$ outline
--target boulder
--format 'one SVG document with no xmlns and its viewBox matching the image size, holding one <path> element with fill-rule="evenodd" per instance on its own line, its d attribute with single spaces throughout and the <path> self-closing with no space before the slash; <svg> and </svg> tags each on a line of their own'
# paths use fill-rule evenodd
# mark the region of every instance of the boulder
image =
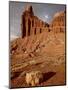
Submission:
<svg viewBox="0 0 68 90">
<path fill-rule="evenodd" d="M 26 73 L 26 75 L 25 79 L 27 84 L 33 86 L 35 86 L 39 84 L 39 82 L 40 84 L 43 79 L 43 75 L 42 72 L 38 71 L 32 71 L 28 73 Z"/>
</svg>

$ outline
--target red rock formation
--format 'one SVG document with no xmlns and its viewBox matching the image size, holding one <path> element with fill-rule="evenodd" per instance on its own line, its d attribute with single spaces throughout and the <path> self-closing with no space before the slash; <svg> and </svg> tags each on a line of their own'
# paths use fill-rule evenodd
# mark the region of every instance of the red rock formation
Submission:
<svg viewBox="0 0 68 90">
<path fill-rule="evenodd" d="M 48 31 L 59 32 L 64 32 L 65 30 L 65 14 L 67 13 L 63 12 L 60 12 L 55 14 L 52 21 L 50 25 L 48 23 L 44 22 L 41 20 L 36 16 L 34 14 L 32 6 L 28 6 L 30 7 L 26 7 L 26 8 L 22 15 L 21 20 L 21 25 L 22 37 L 23 39 L 26 35 L 27 36 L 33 35 L 41 33 L 45 31 L 50 32 Z"/>
<path fill-rule="evenodd" d="M 30 7 L 27 7 L 25 11 L 23 12 L 21 20 L 21 28 L 22 34 L 22 38 L 26 36 L 28 36 L 38 34 L 44 31 L 48 31 L 49 27 L 48 29 L 49 26 L 48 23 L 46 23 L 41 20 L 36 16 L 34 16 L 34 14 L 32 6 L 28 6 Z"/>
<path fill-rule="evenodd" d="M 66 28 L 65 21 L 65 17 L 66 13 L 64 12 L 58 12 L 60 13 L 56 13 L 54 16 L 50 26 L 51 31 L 58 32 L 65 32 L 65 26 Z"/>
<path fill-rule="evenodd" d="M 22 33 L 22 38 L 18 38 L 14 40 L 10 43 L 10 57 L 11 67 L 10 65 L 11 74 L 10 72 L 11 78 L 10 77 L 11 84 L 11 88 L 28 87 L 30 87 L 29 83 L 30 84 L 33 86 L 35 85 L 36 86 L 60 85 L 64 85 L 65 83 L 65 33 L 56 33 L 54 34 L 53 32 L 56 32 L 60 31 L 61 26 L 63 29 L 61 30 L 65 29 L 65 14 L 63 13 L 61 13 L 57 15 L 55 15 L 52 23 L 49 30 L 49 26 L 47 23 L 45 23 L 39 19 L 35 16 L 34 15 L 33 10 L 31 5 L 29 8 L 28 6 L 24 12 L 23 11 L 21 27 Z M 51 28 L 51 30 L 52 32 L 48 32 Z M 29 38 L 25 36 L 30 36 Z M 39 35 L 34 35 L 37 34 Z M 31 36 L 32 35 L 34 36 Z M 39 71 L 41 72 L 38 72 Z M 51 71 L 53 72 L 50 72 Z M 56 72 L 58 73 L 55 73 Z"/>
</svg>

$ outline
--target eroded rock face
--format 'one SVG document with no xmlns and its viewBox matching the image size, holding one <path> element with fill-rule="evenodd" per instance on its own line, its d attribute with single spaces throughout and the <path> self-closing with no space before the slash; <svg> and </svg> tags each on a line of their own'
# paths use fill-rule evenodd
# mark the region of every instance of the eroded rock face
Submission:
<svg viewBox="0 0 68 90">
<path fill-rule="evenodd" d="M 51 31 L 56 32 L 65 32 L 65 26 L 66 28 L 65 22 L 65 18 L 66 12 L 58 12 L 60 13 L 56 13 L 54 16 L 50 26 Z"/>
<path fill-rule="evenodd" d="M 49 31 L 58 32 L 64 32 L 65 30 L 65 17 L 66 13 L 64 12 L 59 12 L 55 14 L 52 21 L 50 25 L 47 23 L 41 20 L 36 16 L 34 14 L 32 6 L 30 6 L 26 7 L 26 8 L 22 15 L 21 20 L 21 24 L 22 38 L 23 38 L 27 36 L 41 34 L 39 33 L 46 32 L 51 32 Z"/>
<path fill-rule="evenodd" d="M 21 19 L 21 24 L 22 38 L 24 38 L 22 37 L 33 35 L 41 33 L 45 31 L 48 31 L 49 29 L 49 24 L 45 22 L 44 22 L 41 20 L 36 16 L 34 16 L 34 14 L 32 6 L 28 6 L 30 7 L 27 7 L 25 11 L 23 13 Z"/>
<path fill-rule="evenodd" d="M 22 32 L 22 38 L 18 38 L 15 40 L 11 42 L 10 46 L 10 50 L 11 66 L 11 77 L 12 81 L 11 79 L 13 85 L 11 86 L 14 87 L 19 87 L 19 84 L 21 85 L 20 87 L 24 87 L 24 82 L 25 84 L 25 86 L 32 85 L 30 86 L 35 86 L 40 85 L 44 86 L 46 85 L 46 81 L 43 80 L 44 77 L 46 78 L 46 76 L 44 76 L 44 73 L 44 72 L 49 71 L 54 69 L 54 70 L 56 73 L 59 69 L 59 72 L 64 72 L 63 71 L 64 69 L 65 63 L 64 66 L 62 66 L 65 61 L 64 58 L 65 58 L 64 53 L 65 55 L 65 33 L 55 33 L 54 35 L 54 32 L 60 32 L 60 27 L 64 27 L 65 29 L 65 18 L 64 20 L 65 16 L 64 13 L 59 14 L 59 13 L 55 15 L 52 23 L 51 30 L 48 24 L 46 23 L 45 23 L 39 19 L 37 18 L 39 17 L 34 16 L 33 10 L 31 6 L 25 9 L 25 11 L 22 16 L 22 25 L 21 23 L 22 30 L 21 28 Z M 55 83 L 58 81 L 54 79 L 57 77 L 53 77 L 55 78 L 53 79 Z M 57 64 L 59 66 L 61 66 L 61 69 L 60 67 L 56 68 Z M 60 78 L 63 74 L 61 73 L 60 76 Z M 61 83 L 61 80 L 59 78 L 57 79 L 60 80 Z M 36 70 L 41 70 L 41 72 L 39 71 Z M 62 19 L 60 22 L 60 18 Z M 51 31 L 53 32 L 48 32 Z M 37 71 L 32 71 L 35 70 Z M 17 84 L 15 83 L 18 82 Z M 52 82 L 51 84 L 53 85 Z M 58 30 L 57 28 L 58 26 Z M 30 37 L 27 37 L 28 36 Z M 50 82 L 49 83 L 50 85 Z"/>
<path fill-rule="evenodd" d="M 33 15 L 34 15 L 32 6 L 26 6 L 25 11 L 30 14 Z"/>
<path fill-rule="evenodd" d="M 25 80 L 26 78 L 26 83 L 29 85 L 34 86 L 38 85 L 43 79 L 43 74 L 39 71 L 31 71 L 33 72 L 26 73 L 26 77 Z"/>
</svg>

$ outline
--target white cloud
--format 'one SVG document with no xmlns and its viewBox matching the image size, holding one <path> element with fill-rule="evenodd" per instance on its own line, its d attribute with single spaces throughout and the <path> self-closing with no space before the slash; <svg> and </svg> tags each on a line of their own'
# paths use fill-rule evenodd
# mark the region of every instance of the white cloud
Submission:
<svg viewBox="0 0 68 90">
<path fill-rule="evenodd" d="M 49 18 L 48 15 L 45 15 L 45 18 L 48 19 Z"/>
</svg>

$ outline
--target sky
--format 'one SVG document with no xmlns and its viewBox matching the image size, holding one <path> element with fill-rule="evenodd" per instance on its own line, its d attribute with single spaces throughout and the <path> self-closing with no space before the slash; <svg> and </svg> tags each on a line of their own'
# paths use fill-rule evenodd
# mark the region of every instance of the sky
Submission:
<svg viewBox="0 0 68 90">
<path fill-rule="evenodd" d="M 19 36 L 21 36 L 21 16 L 23 12 L 24 11 L 26 6 L 28 5 L 32 5 L 34 13 L 35 17 L 36 16 L 45 22 L 51 23 L 50 22 L 52 21 L 54 14 L 61 11 L 65 11 L 65 5 L 63 4 L 59 5 L 61 4 L 54 4 L 40 3 L 32 3 L 28 2 L 30 3 L 25 2 L 21 2 L 11 1 L 9 3 L 9 19 L 10 33 L 10 39 L 17 38 Z"/>
</svg>

